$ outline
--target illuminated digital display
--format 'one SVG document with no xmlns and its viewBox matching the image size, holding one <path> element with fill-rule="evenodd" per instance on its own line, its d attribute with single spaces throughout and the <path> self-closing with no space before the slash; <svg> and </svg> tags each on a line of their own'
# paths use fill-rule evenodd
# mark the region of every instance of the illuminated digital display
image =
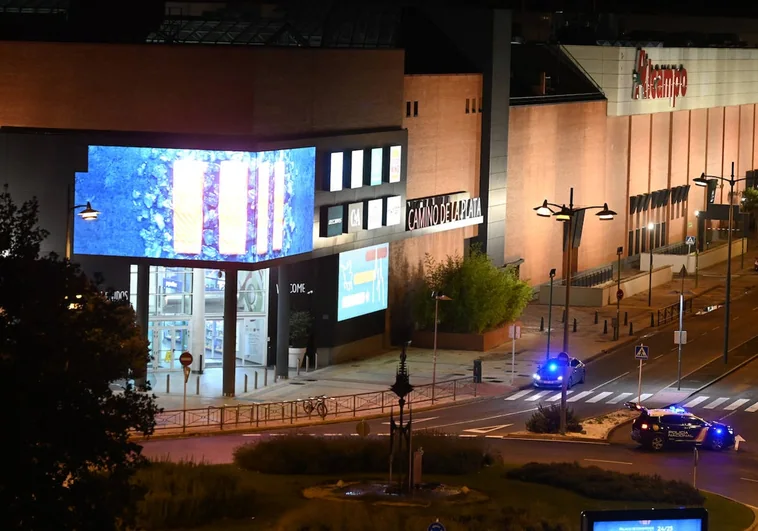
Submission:
<svg viewBox="0 0 758 531">
<path fill-rule="evenodd" d="M 386 198 L 385 213 L 385 226 L 391 226 L 400 225 L 402 218 L 402 200 L 401 196 L 392 196 Z"/>
<path fill-rule="evenodd" d="M 338 303 L 338 321 L 342 321 L 378 311 L 386 310 L 388 301 L 388 267 L 389 243 L 384 243 L 376 246 L 340 253 L 339 258 Z"/>
<path fill-rule="evenodd" d="M 595 522 L 592 527 L 591 531 L 703 531 L 702 520 L 698 519 L 688 519 L 684 520 L 650 520 L 628 521 L 600 522 Z"/>
<path fill-rule="evenodd" d="M 371 151 L 370 180 L 369 182 L 370 186 L 382 185 L 383 156 L 383 148 L 373 148 Z"/>
<path fill-rule="evenodd" d="M 367 200 L 366 211 L 366 220 L 365 229 L 372 230 L 382 226 L 383 216 L 383 199 Z"/>
<path fill-rule="evenodd" d="M 400 182 L 401 178 L 402 156 L 402 146 L 390 146 L 389 169 L 389 183 L 396 183 Z"/>
<path fill-rule="evenodd" d="M 75 204 L 93 203 L 101 213 L 97 220 L 89 222 L 76 217 L 73 250 L 75 254 L 142 258 L 252 263 L 308 252 L 313 249 L 313 222 L 315 167 L 315 148 L 310 147 L 262 152 L 249 152 L 142 147 L 89 146 L 88 172 L 76 174 Z"/>
<path fill-rule="evenodd" d="M 342 152 L 335 152 L 330 154 L 329 181 L 329 191 L 334 192 L 343 190 L 344 155 Z"/>
<path fill-rule="evenodd" d="M 354 150 L 351 154 L 351 170 L 350 187 L 351 189 L 360 188 L 363 184 L 364 160 L 364 150 Z"/>
</svg>

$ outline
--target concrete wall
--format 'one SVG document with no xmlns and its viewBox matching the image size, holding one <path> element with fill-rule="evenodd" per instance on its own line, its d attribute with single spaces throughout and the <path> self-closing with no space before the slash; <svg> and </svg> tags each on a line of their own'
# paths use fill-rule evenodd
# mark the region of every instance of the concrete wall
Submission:
<svg viewBox="0 0 758 531">
<path fill-rule="evenodd" d="M 684 265 L 690 275 L 695 273 L 696 268 L 701 269 L 706 268 L 721 263 L 726 262 L 728 254 L 728 245 L 721 245 L 701 253 L 696 257 L 694 252 L 688 255 L 677 255 L 653 254 L 653 266 L 654 270 L 660 267 L 670 266 L 674 274 L 678 274 Z M 744 250 L 747 254 L 747 239 L 740 238 L 732 241 L 732 256 L 737 257 L 741 256 L 743 252 L 743 239 L 744 241 Z M 641 253 L 640 269 L 643 271 L 649 271 L 649 253 Z"/>
</svg>

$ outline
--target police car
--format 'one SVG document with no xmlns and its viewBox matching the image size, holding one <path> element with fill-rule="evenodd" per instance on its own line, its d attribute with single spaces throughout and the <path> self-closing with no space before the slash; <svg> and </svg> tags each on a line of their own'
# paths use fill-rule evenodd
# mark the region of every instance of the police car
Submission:
<svg viewBox="0 0 758 531">
<path fill-rule="evenodd" d="M 732 448 L 736 442 L 733 427 L 717 422 L 709 422 L 688 412 L 683 408 L 674 406 L 664 409 L 648 409 L 636 403 L 629 402 L 624 405 L 630 409 L 640 411 L 640 415 L 632 424 L 631 438 L 643 446 L 659 452 L 668 445 L 679 444 L 686 444 L 700 446 L 716 451 Z"/>
<path fill-rule="evenodd" d="M 547 360 L 545 364 L 538 367 L 537 371 L 532 375 L 533 386 L 536 388 L 557 388 L 562 387 L 564 376 L 563 377 L 562 360 L 558 357 Z M 584 383 L 586 376 L 586 366 L 580 359 L 567 357 L 568 368 L 567 373 L 567 388 L 571 388 L 575 383 Z"/>
</svg>

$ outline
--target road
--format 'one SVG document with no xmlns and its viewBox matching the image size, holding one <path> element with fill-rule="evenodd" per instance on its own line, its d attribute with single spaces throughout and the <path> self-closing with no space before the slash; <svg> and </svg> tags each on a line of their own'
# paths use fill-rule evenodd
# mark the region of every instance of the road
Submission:
<svg viewBox="0 0 758 531">
<path fill-rule="evenodd" d="M 681 392 L 677 390 L 677 350 L 673 344 L 674 324 L 656 331 L 641 339 L 650 349 L 650 359 L 643 364 L 642 402 L 650 407 L 679 403 L 710 420 L 722 418 L 732 424 L 747 442 L 736 452 L 713 453 L 702 451 L 698 472 L 698 485 L 758 507 L 758 453 L 751 451 L 751 440 L 758 444 L 758 360 L 698 394 L 694 392 L 714 375 L 724 370 L 721 354 L 723 342 L 723 309 L 718 308 L 692 317 L 685 321 L 690 343 L 683 348 Z M 414 425 L 417 429 L 430 428 L 467 436 L 487 437 L 489 442 L 506 451 L 510 462 L 572 460 L 618 470 L 657 473 L 669 478 L 692 480 L 692 451 L 652 454 L 640 450 L 628 439 L 628 430 L 621 428 L 609 443 L 577 443 L 502 439 L 506 434 L 523 430 L 525 422 L 540 404 L 559 403 L 560 391 L 528 389 L 501 397 L 454 405 L 415 415 Z M 569 404 L 581 418 L 596 416 L 620 409 L 624 401 L 636 400 L 639 362 L 634 359 L 632 345 L 612 351 L 588 365 L 586 382 L 570 389 Z M 230 462 L 234 448 L 242 444 L 290 431 L 282 428 L 265 432 L 147 441 L 144 454 L 152 458 L 190 459 L 216 463 Z M 753 324 L 758 315 L 758 292 L 751 292 L 732 302 L 730 366 L 758 353 L 758 328 Z M 300 431 L 318 435 L 333 435 L 355 433 L 355 419 L 347 422 L 300 428 Z M 369 420 L 372 436 L 387 435 L 389 430 L 388 418 Z"/>
</svg>

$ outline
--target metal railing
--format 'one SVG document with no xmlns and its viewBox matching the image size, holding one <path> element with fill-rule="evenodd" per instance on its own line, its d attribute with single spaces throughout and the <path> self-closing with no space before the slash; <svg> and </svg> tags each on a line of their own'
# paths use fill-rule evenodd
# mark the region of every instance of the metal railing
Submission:
<svg viewBox="0 0 758 531">
<path fill-rule="evenodd" d="M 212 406 L 194 409 L 162 411 L 156 417 L 156 433 L 172 431 L 176 432 L 221 431 L 228 429 L 280 426 L 304 424 L 318 420 L 345 419 L 374 414 L 388 413 L 392 408 L 397 406 L 397 398 L 391 390 L 384 390 L 357 394 L 325 397 L 326 414 L 323 418 L 319 416 L 314 408 L 308 415 L 304 406 L 312 399 L 302 399 L 287 401 L 216 407 Z M 430 384 L 416 386 L 406 399 L 408 405 L 422 405 L 445 401 L 454 401 L 464 398 L 472 398 L 477 396 L 477 384 L 472 377 L 468 377 L 438 382 L 434 386 Z"/>
<path fill-rule="evenodd" d="M 653 254 L 674 255 L 688 255 L 690 252 L 694 252 L 694 246 L 690 245 L 689 247 L 685 242 L 678 242 L 671 244 L 667 245 L 656 248 L 653 250 Z"/>
<path fill-rule="evenodd" d="M 680 304 L 678 302 L 668 306 L 657 310 L 657 326 L 664 325 L 678 320 L 680 309 Z M 684 307 L 683 311 L 685 315 L 688 313 L 692 313 L 693 309 L 693 304 L 694 298 L 686 298 L 684 301 Z"/>
<path fill-rule="evenodd" d="M 572 287 L 592 287 L 606 283 L 614 279 L 614 269 L 613 265 L 606 265 L 593 269 L 584 271 L 573 276 L 572 275 L 571 283 Z M 561 280 L 561 285 L 565 285 L 565 280 Z"/>
</svg>

